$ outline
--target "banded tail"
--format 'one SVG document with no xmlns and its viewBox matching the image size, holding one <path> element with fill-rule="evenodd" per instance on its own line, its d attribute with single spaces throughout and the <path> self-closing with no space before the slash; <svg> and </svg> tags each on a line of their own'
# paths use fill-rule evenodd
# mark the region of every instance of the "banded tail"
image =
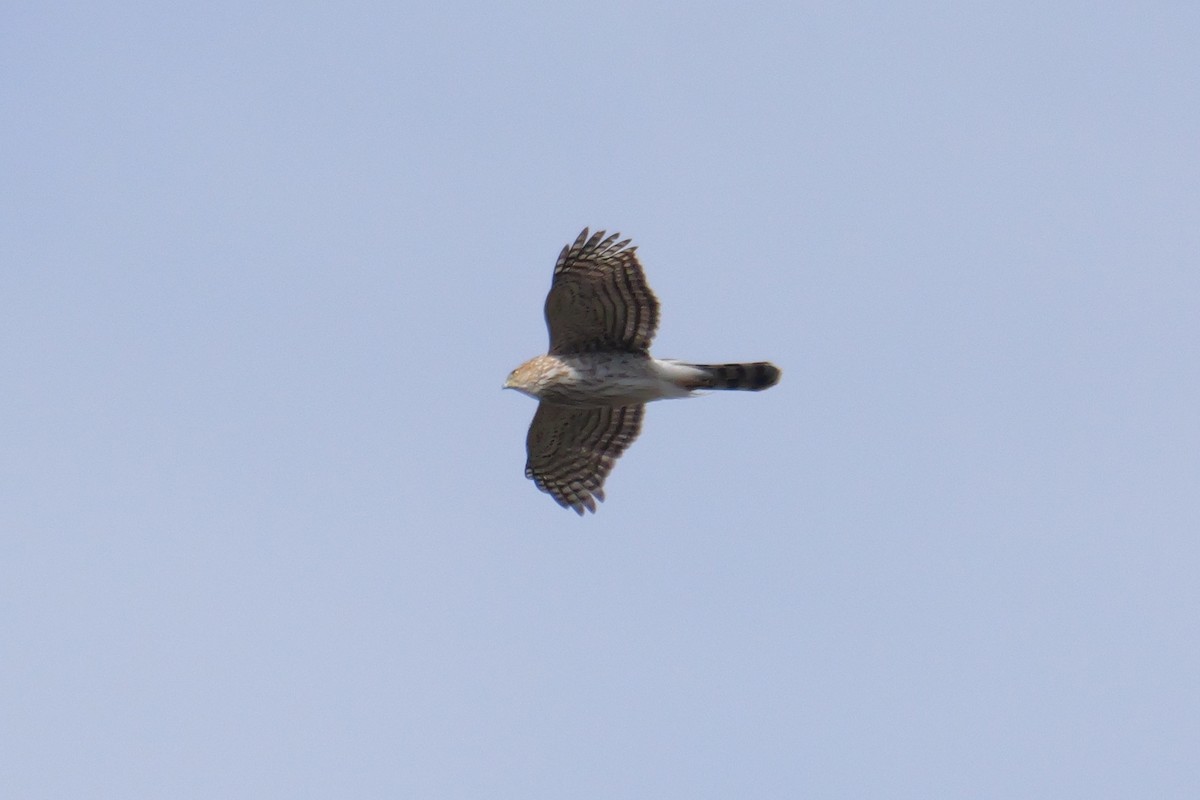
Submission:
<svg viewBox="0 0 1200 800">
<path fill-rule="evenodd" d="M 686 365 L 697 371 L 696 375 L 683 382 L 684 388 L 691 390 L 704 389 L 761 391 L 777 384 L 781 376 L 781 369 L 768 362 L 755 362 L 751 363 L 733 363 L 712 365 L 694 364 Z"/>
</svg>

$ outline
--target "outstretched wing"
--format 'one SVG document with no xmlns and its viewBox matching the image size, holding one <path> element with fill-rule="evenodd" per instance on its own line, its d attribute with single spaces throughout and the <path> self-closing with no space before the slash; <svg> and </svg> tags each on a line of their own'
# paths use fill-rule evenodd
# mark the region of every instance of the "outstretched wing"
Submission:
<svg viewBox="0 0 1200 800">
<path fill-rule="evenodd" d="M 551 288 L 545 302 L 545 314 L 550 340 L 549 353 L 554 354 L 601 351 L 646 353 L 657 328 L 659 309 L 658 302 L 648 285 L 633 247 L 627 247 L 630 240 L 618 241 L 619 233 L 606 238 L 603 230 L 589 237 L 586 227 L 571 246 L 564 247 L 556 264 Z"/>
<path fill-rule="evenodd" d="M 595 512 L 595 502 L 604 500 L 603 483 L 617 460 L 639 434 L 644 409 L 643 405 L 585 408 L 567 407 L 541 402 L 528 430 L 526 476 L 535 481 L 539 489 L 548 493 L 562 506 L 572 508 L 581 516 L 586 510 Z"/>
</svg>

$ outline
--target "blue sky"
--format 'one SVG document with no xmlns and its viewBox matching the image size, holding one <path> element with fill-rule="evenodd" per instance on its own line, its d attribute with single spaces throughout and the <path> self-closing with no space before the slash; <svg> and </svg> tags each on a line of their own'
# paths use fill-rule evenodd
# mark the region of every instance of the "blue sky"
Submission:
<svg viewBox="0 0 1200 800">
<path fill-rule="evenodd" d="M 300 4 L 12 3 L 0 27 L 0 297 L 0 640 L 0 745 L 4 795 L 23 798 L 570 797 L 1186 798 L 1200 785 L 1200 365 L 1200 13 L 1185 4 Z M 546 347 L 541 308 L 556 253 L 586 225 L 633 236 L 663 309 L 657 356 L 703 361 L 771 359 L 785 370 L 778 388 L 654 404 L 594 518 L 563 511 L 522 476 L 531 400 L 499 388 L 509 370 Z"/>
</svg>

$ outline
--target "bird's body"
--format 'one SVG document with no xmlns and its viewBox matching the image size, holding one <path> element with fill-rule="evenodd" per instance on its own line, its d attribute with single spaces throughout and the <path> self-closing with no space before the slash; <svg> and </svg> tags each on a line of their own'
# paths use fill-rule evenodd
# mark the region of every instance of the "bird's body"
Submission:
<svg viewBox="0 0 1200 800">
<path fill-rule="evenodd" d="M 767 362 L 706 365 L 654 358 L 647 352 L 658 323 L 658 302 L 647 285 L 634 248 L 601 231 L 590 237 L 586 228 L 560 255 L 544 310 L 550 334 L 550 352 L 525 362 L 511 373 L 505 385 L 539 400 L 539 407 L 528 432 L 526 475 L 561 504 L 579 512 L 595 510 L 595 500 L 604 500 L 603 483 L 616 460 L 639 434 L 645 403 L 660 399 L 685 397 L 700 389 L 740 389 L 757 391 L 777 384 L 781 370 Z"/>
<path fill-rule="evenodd" d="M 674 360 L 661 360 L 647 355 L 628 353 L 581 353 L 570 355 L 544 355 L 533 358 L 514 370 L 512 387 L 536 399 L 566 406 L 585 407 L 606 407 L 641 404 L 660 399 L 687 397 L 699 389 L 736 389 L 761 390 L 778 382 L 779 370 L 768 363 L 708 365 L 691 364 Z"/>
</svg>

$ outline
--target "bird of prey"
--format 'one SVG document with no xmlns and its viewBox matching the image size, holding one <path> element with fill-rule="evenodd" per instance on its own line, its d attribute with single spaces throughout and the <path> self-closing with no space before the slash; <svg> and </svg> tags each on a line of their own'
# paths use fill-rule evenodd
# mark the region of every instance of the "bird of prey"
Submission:
<svg viewBox="0 0 1200 800">
<path fill-rule="evenodd" d="M 648 285 L 631 240 L 618 241 L 620 234 L 590 233 L 586 227 L 559 255 L 544 310 L 549 334 L 549 352 L 531 359 L 510 372 L 505 385 L 540 401 L 527 435 L 526 476 L 563 506 L 583 515 L 585 509 L 594 513 L 597 501 L 604 501 L 603 484 L 618 458 L 638 436 L 646 404 L 652 400 L 690 396 L 695 390 L 726 389 L 760 391 L 778 383 L 782 371 L 769 362 L 701 364 L 653 358 L 648 350 L 658 324 L 659 304 Z"/>
</svg>

